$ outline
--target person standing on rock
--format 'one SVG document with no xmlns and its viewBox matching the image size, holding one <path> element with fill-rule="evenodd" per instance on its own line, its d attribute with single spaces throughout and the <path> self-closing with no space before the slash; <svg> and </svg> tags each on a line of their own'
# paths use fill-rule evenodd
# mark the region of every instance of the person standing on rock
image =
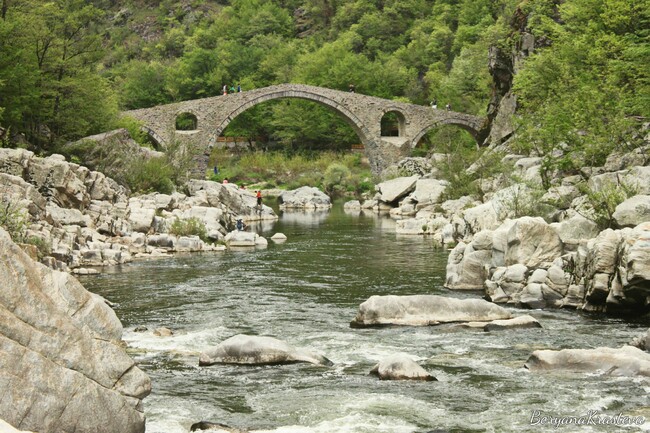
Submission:
<svg viewBox="0 0 650 433">
<path fill-rule="evenodd" d="M 430 104 L 433 109 L 437 109 L 438 105 L 437 103 L 437 99 L 435 99 L 430 103 L 432 104 Z"/>
<path fill-rule="evenodd" d="M 223 95 L 227 95 L 227 86 L 225 83 L 222 88 L 222 91 Z"/>
<path fill-rule="evenodd" d="M 261 190 L 257 190 L 256 192 L 257 204 L 258 208 L 260 208 L 261 210 L 262 202 L 262 197 Z"/>
<path fill-rule="evenodd" d="M 238 84 L 237 88 L 237 92 L 240 93 L 242 92 L 242 89 L 240 84 Z"/>
</svg>

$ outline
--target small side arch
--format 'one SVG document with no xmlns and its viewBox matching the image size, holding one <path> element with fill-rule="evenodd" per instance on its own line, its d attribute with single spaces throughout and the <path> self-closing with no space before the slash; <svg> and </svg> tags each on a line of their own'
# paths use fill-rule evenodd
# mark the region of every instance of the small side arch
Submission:
<svg viewBox="0 0 650 433">
<path fill-rule="evenodd" d="M 434 123 L 422 129 L 419 133 L 415 135 L 411 144 L 411 148 L 415 148 L 424 135 L 431 130 L 444 125 L 453 125 L 458 127 L 469 132 L 471 136 L 475 139 L 478 145 L 479 131 L 468 125 L 455 119 L 445 119 Z"/>
<path fill-rule="evenodd" d="M 405 137 L 406 118 L 402 112 L 393 108 L 386 109 L 380 121 L 381 137 L 389 137 L 393 136 L 401 137 Z"/>
<path fill-rule="evenodd" d="M 193 131 L 198 130 L 198 118 L 196 114 L 191 111 L 186 110 L 184 111 L 180 111 L 176 113 L 175 120 L 175 130 L 180 131 Z"/>
<path fill-rule="evenodd" d="M 166 147 L 166 143 L 164 139 L 157 133 L 152 129 L 143 125 L 140 130 L 145 133 L 151 142 L 155 150 L 159 151 L 163 151 Z"/>
</svg>

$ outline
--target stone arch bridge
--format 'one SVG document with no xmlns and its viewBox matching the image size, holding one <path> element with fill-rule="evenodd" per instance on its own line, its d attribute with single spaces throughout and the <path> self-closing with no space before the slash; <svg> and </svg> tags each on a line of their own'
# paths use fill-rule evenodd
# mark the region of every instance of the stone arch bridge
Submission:
<svg viewBox="0 0 650 433">
<path fill-rule="evenodd" d="M 479 141 L 486 122 L 484 118 L 462 113 L 378 98 L 355 93 L 299 84 L 281 84 L 254 90 L 122 112 L 144 123 L 143 127 L 163 150 L 171 140 L 179 139 L 203 147 L 203 154 L 200 160 L 201 170 L 207 169 L 208 156 L 217 139 L 232 120 L 243 112 L 256 105 L 269 100 L 284 98 L 298 98 L 312 101 L 328 107 L 341 115 L 354 130 L 363 144 L 373 172 L 379 173 L 390 164 L 408 155 L 428 130 L 443 125 L 455 125 L 468 131 Z M 197 124 L 195 131 L 176 131 L 176 118 L 184 113 L 196 116 Z M 382 136 L 381 121 L 389 113 L 393 113 L 392 117 L 397 123 L 397 136 Z"/>
</svg>

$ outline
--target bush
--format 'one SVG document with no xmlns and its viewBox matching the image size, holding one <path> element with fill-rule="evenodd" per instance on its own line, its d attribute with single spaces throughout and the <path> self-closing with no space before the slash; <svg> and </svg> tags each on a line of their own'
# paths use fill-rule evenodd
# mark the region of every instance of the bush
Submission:
<svg viewBox="0 0 650 433">
<path fill-rule="evenodd" d="M 46 240 L 42 238 L 34 236 L 30 236 L 24 240 L 24 243 L 31 245 L 33 245 L 37 248 L 38 256 L 39 261 L 43 258 L 51 255 L 51 244 Z"/>
<path fill-rule="evenodd" d="M 169 233 L 178 236 L 198 236 L 201 240 L 206 241 L 207 239 L 207 231 L 204 223 L 195 217 L 192 217 L 187 219 L 180 219 L 176 217 L 169 230 Z"/>
<path fill-rule="evenodd" d="M 134 118 L 127 116 L 120 116 L 116 121 L 114 125 L 116 129 L 123 128 L 127 130 L 132 139 L 142 146 L 148 147 L 150 144 L 149 138 L 147 133 L 142 130 L 142 123 Z"/>
<path fill-rule="evenodd" d="M 619 204 L 638 193 L 638 187 L 616 179 L 618 181 L 606 182 L 598 189 L 591 189 L 585 184 L 579 187 L 580 191 L 585 195 L 587 201 L 581 208 L 577 210 L 580 214 L 596 223 L 601 230 L 614 227 L 614 221 L 613 214 Z"/>
<path fill-rule="evenodd" d="M 125 180 L 132 192 L 142 193 L 157 192 L 165 194 L 171 194 L 174 190 L 174 184 L 172 180 L 173 171 L 164 158 L 152 158 L 143 162 L 138 160 L 130 162 L 125 175 Z"/>
<path fill-rule="evenodd" d="M 342 164 L 338 163 L 333 163 L 328 166 L 324 174 L 323 185 L 325 192 L 332 196 L 343 195 L 341 194 L 347 190 L 346 186 L 351 179 L 351 172 L 349 168 Z"/>
<path fill-rule="evenodd" d="M 14 242 L 23 243 L 28 224 L 28 220 L 27 211 L 23 208 L 11 202 L 8 197 L 3 197 L 0 201 L 0 225 L 7 231 Z"/>
</svg>

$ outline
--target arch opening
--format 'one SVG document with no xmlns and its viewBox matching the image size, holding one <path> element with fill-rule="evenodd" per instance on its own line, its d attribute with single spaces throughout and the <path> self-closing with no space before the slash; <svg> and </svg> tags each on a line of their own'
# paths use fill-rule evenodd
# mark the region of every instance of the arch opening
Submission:
<svg viewBox="0 0 650 433">
<path fill-rule="evenodd" d="M 144 126 L 139 129 L 144 133 L 142 134 L 144 142 L 152 148 L 157 151 L 164 151 L 166 146 L 163 139 L 153 130 Z"/>
<path fill-rule="evenodd" d="M 383 116 L 381 120 L 381 137 L 403 137 L 405 128 L 405 118 L 403 114 L 397 111 L 387 111 Z"/>
<path fill-rule="evenodd" d="M 190 112 L 182 112 L 177 115 L 175 121 L 175 129 L 178 131 L 193 131 L 198 129 L 198 121 L 197 116 Z"/>
<path fill-rule="evenodd" d="M 277 90 L 266 94 L 263 94 L 256 98 L 245 102 L 241 105 L 233 110 L 221 124 L 217 125 L 209 140 L 212 143 L 217 143 L 219 138 L 228 126 L 234 121 L 243 113 L 265 102 L 269 101 L 278 100 L 275 103 L 282 107 L 284 103 L 289 107 L 299 103 L 309 102 L 317 104 L 317 108 L 322 107 L 329 109 L 328 112 L 332 112 L 336 114 L 333 119 L 341 119 L 351 127 L 358 138 L 354 142 L 365 144 L 369 143 L 370 132 L 363 122 L 352 112 L 346 107 L 331 99 L 325 97 L 321 94 L 308 91 L 282 90 Z M 289 114 L 283 117 L 276 123 L 280 124 L 292 121 L 299 124 L 308 120 L 319 111 L 311 108 L 304 111 L 300 116 L 294 117 Z"/>
<path fill-rule="evenodd" d="M 261 148 L 269 150 L 278 149 L 293 151 L 301 150 L 312 151 L 330 150 L 339 151 L 346 151 L 364 141 L 364 135 L 358 124 L 342 111 L 330 105 L 299 96 L 278 96 L 240 107 L 227 120 L 215 140 L 217 147 L 241 147 L 247 144 L 252 148 Z"/>
</svg>

